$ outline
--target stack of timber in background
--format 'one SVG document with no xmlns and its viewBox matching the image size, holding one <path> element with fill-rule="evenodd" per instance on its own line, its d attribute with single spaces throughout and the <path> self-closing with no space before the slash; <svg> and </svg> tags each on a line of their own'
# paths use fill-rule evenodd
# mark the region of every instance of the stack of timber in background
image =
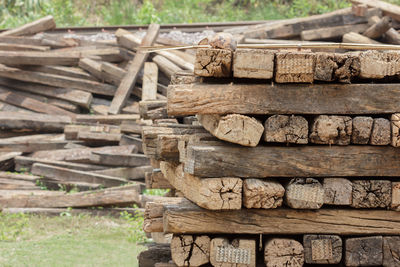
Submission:
<svg viewBox="0 0 400 267">
<path fill-rule="evenodd" d="M 50 214 L 58 214 L 68 207 L 73 208 L 76 213 L 83 212 L 95 214 L 119 214 L 122 209 L 82 209 L 88 207 L 122 207 L 131 212 L 138 210 L 130 208 L 134 204 L 141 208 L 146 202 L 158 198 L 141 194 L 145 188 L 145 173 L 153 170 L 150 161 L 143 153 L 141 134 L 142 127 L 152 124 L 153 113 L 164 112 L 155 110 L 161 106 L 166 110 L 166 95 L 171 73 L 186 70 L 193 71 L 194 55 L 180 51 L 151 55 L 136 51 L 139 45 L 153 45 L 157 41 L 160 25 L 150 25 L 146 32 L 133 33 L 119 28 L 115 33 L 115 40 L 90 40 L 49 33 L 56 25 L 52 15 L 41 19 L 15 29 L 1 32 L 0 40 L 0 209 L 4 212 L 26 212 Z"/>
<path fill-rule="evenodd" d="M 399 87 L 400 53 L 395 51 L 369 51 L 344 53 L 255 49 L 234 49 L 235 43 L 220 36 L 207 40 L 212 47 L 197 49 L 194 74 L 199 77 L 188 82 L 178 78 L 168 89 L 167 111 L 170 117 L 196 116 L 197 120 L 184 120 L 195 124 L 168 124 L 143 127 L 144 152 L 158 165 L 157 180 L 176 190 L 177 197 L 146 203 L 144 231 L 154 233 L 173 234 L 170 247 L 172 260 L 155 266 L 301 266 L 310 264 L 342 266 L 399 266 L 400 228 L 399 198 L 400 170 L 397 163 L 400 159 L 399 146 L 400 91 Z"/>
</svg>

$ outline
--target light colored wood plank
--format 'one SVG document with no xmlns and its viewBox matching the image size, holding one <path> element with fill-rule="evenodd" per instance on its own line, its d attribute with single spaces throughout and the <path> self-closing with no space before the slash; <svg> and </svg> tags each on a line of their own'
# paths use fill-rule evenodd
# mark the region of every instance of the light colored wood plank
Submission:
<svg viewBox="0 0 400 267">
<path fill-rule="evenodd" d="M 150 62 L 146 62 L 144 65 L 144 72 L 142 90 L 142 95 L 141 100 L 156 100 L 157 90 L 158 72 L 158 68 L 156 64 Z"/>
<path fill-rule="evenodd" d="M 56 28 L 56 24 L 54 20 L 53 16 L 49 15 L 49 16 L 44 17 L 35 21 L 31 22 L 17 28 L 5 31 L 1 33 L 0 32 L 0 37 L 5 36 L 11 36 L 32 35 L 41 32 L 49 30 Z"/>
</svg>

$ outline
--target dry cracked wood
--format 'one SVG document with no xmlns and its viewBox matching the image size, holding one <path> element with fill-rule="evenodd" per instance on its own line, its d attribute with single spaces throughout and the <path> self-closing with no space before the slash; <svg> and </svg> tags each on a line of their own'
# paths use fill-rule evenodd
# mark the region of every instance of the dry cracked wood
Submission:
<svg viewBox="0 0 400 267">
<path fill-rule="evenodd" d="M 314 77 L 315 80 L 330 82 L 334 81 L 338 81 L 344 83 L 350 83 L 351 79 L 359 75 L 360 64 L 358 58 L 354 55 L 350 54 L 328 53 L 321 52 L 316 54 L 316 63 Z"/>
<path fill-rule="evenodd" d="M 383 240 L 382 236 L 374 236 L 370 237 L 350 238 L 345 241 L 345 248 L 346 246 L 345 255 L 345 262 L 346 266 L 381 266 L 383 262 Z"/>
<path fill-rule="evenodd" d="M 398 236 L 384 236 L 383 239 L 383 266 L 386 267 L 396 267 L 400 266 L 400 237 Z"/>
<path fill-rule="evenodd" d="M 303 238 L 304 251 L 305 263 L 312 264 L 340 264 L 342 257 L 342 240 L 339 236 L 335 235 L 304 235 Z"/>
<path fill-rule="evenodd" d="M 267 209 L 276 208 L 282 205 L 283 201 L 283 197 L 285 193 L 285 189 L 281 184 L 274 180 L 246 179 L 243 182 L 243 205 L 247 208 L 260 208 Z"/>
<path fill-rule="evenodd" d="M 394 147 L 399 147 L 400 145 L 400 114 L 398 113 L 394 113 L 396 114 L 392 114 L 391 119 L 391 145 Z"/>
<path fill-rule="evenodd" d="M 276 64 L 275 69 L 275 81 L 278 83 L 312 83 L 314 80 L 314 75 L 316 58 L 315 54 L 311 53 L 303 52 L 278 52 L 275 56 L 275 60 Z"/>
<path fill-rule="evenodd" d="M 400 53 L 396 51 L 366 51 L 359 54 L 360 64 L 360 78 L 377 79 L 381 79 L 387 77 L 396 76 L 400 74 Z"/>
<path fill-rule="evenodd" d="M 351 142 L 354 144 L 368 144 L 370 140 L 373 124 L 374 120 L 370 117 L 358 116 L 352 119 L 352 131 Z"/>
<path fill-rule="evenodd" d="M 303 253 L 304 249 L 301 243 L 293 239 L 283 238 L 274 238 L 269 240 L 265 243 L 264 254 L 265 265 L 268 267 L 282 267 L 286 266 L 299 267 L 303 266 L 304 262 L 304 255 Z"/>
<path fill-rule="evenodd" d="M 171 251 L 172 259 L 176 265 L 180 266 L 200 266 L 209 262 L 210 254 L 210 237 L 203 235 L 204 236 L 181 235 L 174 235 L 171 241 Z"/>
<path fill-rule="evenodd" d="M 238 238 L 230 241 L 226 238 L 212 238 L 210 245 L 210 262 L 212 266 L 221 267 L 239 267 L 243 266 L 250 267 L 256 267 L 256 241 L 253 239 L 248 239 Z"/>
<path fill-rule="evenodd" d="M 273 115 L 266 120 L 265 125 L 264 140 L 267 142 L 291 143 L 298 144 L 308 144 L 308 123 L 306 119 L 301 116 Z"/>
<path fill-rule="evenodd" d="M 232 60 L 233 54 L 231 50 L 222 49 L 218 49 L 210 48 L 212 49 L 204 48 L 198 48 L 196 54 L 196 59 L 194 67 L 194 74 L 199 76 L 208 77 L 230 77 L 232 69 Z"/>
<path fill-rule="evenodd" d="M 220 142 L 215 142 L 215 144 L 194 144 L 187 147 L 185 163 L 185 171 L 193 175 L 200 177 L 233 177 L 252 178 L 275 177 L 352 177 L 356 176 L 361 177 L 400 177 L 400 167 L 398 163 L 400 158 L 397 148 L 389 146 L 308 146 L 289 147 L 259 146 L 253 148 L 241 147 L 224 144 Z M 246 155 L 246 161 L 243 160 L 243 155 Z"/>
<path fill-rule="evenodd" d="M 198 115 L 198 119 L 202 126 L 212 134 L 218 138 L 225 141 L 238 144 L 245 146 L 249 146 L 254 147 L 258 144 L 264 131 L 264 126 L 260 122 L 255 119 L 251 117 L 246 116 L 237 114 L 231 114 L 222 117 L 218 115 Z"/>
<path fill-rule="evenodd" d="M 391 181 L 385 180 L 354 180 L 353 182 L 352 207 L 359 208 L 385 208 L 390 206 L 392 199 L 391 193 L 392 189 Z"/>
<path fill-rule="evenodd" d="M 1 37 L 8 36 L 13 36 L 32 35 L 49 30 L 56 28 L 56 24 L 54 20 L 53 16 L 49 15 L 29 23 L 23 25 L 23 26 L 8 30 L 4 31 L 0 34 Z"/>
<path fill-rule="evenodd" d="M 174 189 L 174 188 L 165 178 L 162 172 L 158 169 L 154 169 L 154 170 L 150 172 L 146 172 L 145 175 L 146 188 L 149 189 Z"/>
<path fill-rule="evenodd" d="M 392 182 L 392 196 L 390 208 L 394 210 L 400 211 L 400 182 Z"/>
<path fill-rule="evenodd" d="M 285 200 L 285 204 L 292 208 L 297 209 L 317 209 L 321 208 L 324 203 L 324 190 L 321 184 L 318 180 L 311 178 L 293 178 L 286 187 Z"/>
<path fill-rule="evenodd" d="M 158 68 L 156 64 L 151 62 L 146 62 L 144 65 L 144 69 L 142 89 L 142 95 L 141 100 L 156 100 L 157 90 L 158 72 Z"/>
<path fill-rule="evenodd" d="M 328 144 L 349 145 L 352 132 L 352 121 L 351 117 L 345 116 L 334 116 L 320 115 L 314 119 L 311 127 L 310 140 L 311 143 L 320 144 Z"/>
<path fill-rule="evenodd" d="M 324 198 L 324 204 L 333 205 L 352 205 L 352 183 L 350 180 L 343 178 L 326 178 L 323 180 Z"/>
<path fill-rule="evenodd" d="M 205 84 L 197 83 L 196 84 L 170 85 L 168 91 L 168 114 L 172 116 L 179 115 L 212 114 L 286 114 L 338 114 L 349 115 L 354 114 L 358 115 L 369 114 L 392 114 L 400 111 L 400 102 L 396 100 L 400 98 L 400 89 L 397 84 L 316 84 L 312 85 L 298 84 L 250 84 L 217 84 L 209 83 Z"/>
<path fill-rule="evenodd" d="M 199 178 L 183 172 L 183 167 L 184 166 L 166 162 L 161 162 L 160 167 L 166 179 L 178 190 L 182 192 L 184 196 L 201 207 L 212 210 L 218 210 L 241 209 L 242 203 L 242 180 L 238 178 L 221 178 L 199 179 Z"/>
<path fill-rule="evenodd" d="M 380 37 L 389 30 L 392 26 L 392 19 L 388 16 L 386 16 L 380 19 L 363 32 L 363 35 L 370 38 L 375 39 L 379 38 Z"/>
<path fill-rule="evenodd" d="M 245 78 L 268 79 L 272 79 L 274 71 L 274 62 L 275 54 L 273 51 L 260 49 L 237 49 L 234 53 L 233 61 L 232 65 L 233 72 L 233 76 L 237 78 Z"/>
<path fill-rule="evenodd" d="M 378 118 L 374 119 L 373 124 L 370 140 L 370 144 L 373 145 L 387 145 L 391 143 L 391 124 L 389 120 L 382 118 Z"/>
</svg>

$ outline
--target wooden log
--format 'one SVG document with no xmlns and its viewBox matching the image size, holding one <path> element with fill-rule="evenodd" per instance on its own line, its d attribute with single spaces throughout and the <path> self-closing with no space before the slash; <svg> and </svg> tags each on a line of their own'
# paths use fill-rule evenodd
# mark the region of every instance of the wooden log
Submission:
<svg viewBox="0 0 400 267">
<path fill-rule="evenodd" d="M 150 166 L 141 166 L 137 167 L 123 167 L 106 169 L 93 171 L 95 173 L 111 176 L 123 178 L 131 180 L 143 180 L 145 177 L 145 173 L 150 172 L 154 169 Z"/>
<path fill-rule="evenodd" d="M 369 24 L 365 23 L 363 24 L 347 25 L 339 26 L 327 27 L 323 27 L 318 29 L 306 30 L 301 32 L 301 39 L 310 41 L 311 40 L 319 40 L 334 39 L 342 37 L 345 34 L 351 32 L 356 32 L 358 33 L 366 31 L 368 29 L 368 25 Z"/>
<path fill-rule="evenodd" d="M 355 114 L 359 115 L 368 114 L 392 114 L 400 111 L 400 105 L 396 100 L 400 95 L 400 90 L 396 84 L 325 84 L 303 85 L 285 85 L 281 84 L 269 85 L 255 84 L 251 85 L 237 84 L 205 84 L 175 85 L 169 86 L 168 101 L 167 107 L 169 115 L 174 116 L 178 115 L 213 114 L 296 114 L 343 114 L 348 115 Z M 285 102 L 280 98 L 285 94 Z"/>
<path fill-rule="evenodd" d="M 264 128 L 261 122 L 258 121 L 254 118 L 242 115 L 236 114 L 231 114 L 222 117 L 218 115 L 199 115 L 198 119 L 204 128 L 216 137 L 222 140 L 238 144 L 245 146 L 255 147 L 259 142 L 264 131 Z"/>
<path fill-rule="evenodd" d="M 392 182 L 392 196 L 390 208 L 393 210 L 399 211 L 400 209 L 400 182 Z"/>
<path fill-rule="evenodd" d="M 373 124 L 374 120 L 370 117 L 365 117 L 357 116 L 352 119 L 352 131 L 351 142 L 354 144 L 368 144 L 370 140 Z"/>
<path fill-rule="evenodd" d="M 326 178 L 323 180 L 324 200 L 324 204 L 331 205 L 352 205 L 352 183 L 350 180 L 343 178 Z"/>
<path fill-rule="evenodd" d="M 258 49 L 237 49 L 234 53 L 232 65 L 233 72 L 233 76 L 239 78 L 245 78 L 268 79 L 273 79 L 275 53 L 273 51 Z"/>
<path fill-rule="evenodd" d="M 382 118 L 378 118 L 374 119 L 373 124 L 370 140 L 370 144 L 373 145 L 387 145 L 391 143 L 391 124 L 389 120 Z"/>
<path fill-rule="evenodd" d="M 345 54 L 331 53 L 321 52 L 316 54 L 316 65 L 315 69 L 314 78 L 316 80 L 324 81 L 328 82 L 337 81 L 344 83 L 350 83 L 353 78 L 359 75 L 360 68 L 360 64 L 357 56 L 350 54 Z"/>
<path fill-rule="evenodd" d="M 27 129 L 38 132 L 63 132 L 64 126 L 71 123 L 71 118 L 67 116 L 52 115 L 42 114 L 29 114 L 17 112 L 0 112 L 0 129 L 15 130 L 25 130 Z"/>
<path fill-rule="evenodd" d="M 100 68 L 101 74 L 104 80 L 117 86 L 119 86 L 122 80 L 126 74 L 125 70 L 113 64 L 106 62 L 102 62 Z M 140 80 L 140 77 L 138 77 L 138 80 Z"/>
<path fill-rule="evenodd" d="M 44 85 L 36 84 L 1 78 L 0 80 L 0 84 L 8 87 L 17 89 L 23 91 L 55 98 L 68 101 L 74 104 L 88 108 L 93 98 L 91 93 L 85 91 L 67 88 L 63 88 L 55 87 Z"/>
<path fill-rule="evenodd" d="M 79 61 L 79 67 L 88 72 L 94 77 L 98 79 L 99 80 L 103 80 L 101 70 L 101 63 L 95 60 L 88 58 L 81 58 Z"/>
<path fill-rule="evenodd" d="M 42 52 L 51 50 L 49 46 L 38 46 L 32 45 L 14 44 L 4 43 L 0 43 L 0 51 L 42 51 Z"/>
<path fill-rule="evenodd" d="M 275 238 L 268 240 L 265 244 L 264 250 L 264 254 L 265 266 L 269 267 L 280 266 L 288 266 L 299 267 L 303 266 L 304 260 L 304 255 L 303 253 L 304 249 L 301 243 L 293 239 L 283 238 Z"/>
<path fill-rule="evenodd" d="M 88 125 L 70 124 L 72 125 L 67 125 L 64 127 L 64 131 L 65 137 L 67 140 L 76 140 L 78 137 L 78 133 L 81 132 L 85 131 L 86 132 L 101 133 L 120 134 L 121 132 L 120 128 L 119 126 L 99 124 L 93 125 Z"/>
<path fill-rule="evenodd" d="M 360 53 L 359 57 L 360 61 L 360 78 L 373 79 L 381 79 L 386 77 L 397 76 L 400 72 L 400 63 L 399 65 L 400 57 L 400 53 L 393 51 L 366 51 L 361 53 Z"/>
<path fill-rule="evenodd" d="M 174 187 L 170 184 L 168 180 L 166 180 L 163 174 L 160 170 L 156 169 L 151 172 L 146 172 L 145 176 L 146 188 L 149 189 L 174 189 Z"/>
<path fill-rule="evenodd" d="M 382 43 L 369 38 L 362 35 L 358 33 L 353 32 L 349 32 L 349 33 L 344 34 L 342 40 L 343 43 L 352 43 L 369 44 L 382 44 Z"/>
<path fill-rule="evenodd" d="M 169 78 L 171 78 L 173 74 L 177 72 L 181 71 L 183 70 L 165 57 L 160 55 L 159 55 L 152 57 L 152 61 L 157 64 L 160 70 Z"/>
<path fill-rule="evenodd" d="M 140 115 L 136 114 L 119 114 L 117 115 L 80 115 L 76 116 L 76 122 L 83 123 L 87 123 L 96 124 L 101 123 L 99 124 L 118 125 L 125 121 L 132 121 L 134 122 L 140 119 Z"/>
<path fill-rule="evenodd" d="M 146 62 L 144 65 L 143 85 L 142 92 L 142 96 L 141 100 L 156 100 L 157 88 L 158 73 L 158 69 L 156 64 L 150 62 Z"/>
<path fill-rule="evenodd" d="M 15 170 L 21 172 L 30 172 L 33 164 L 38 163 L 66 168 L 71 169 L 85 171 L 90 171 L 101 170 L 105 168 L 105 167 L 95 165 L 76 163 L 67 162 L 63 161 L 57 161 L 44 159 L 21 156 L 19 156 L 19 155 L 14 158 L 15 164 Z"/>
<path fill-rule="evenodd" d="M 61 167 L 54 166 L 38 163 L 34 163 L 32 167 L 31 172 L 36 175 L 44 176 L 46 178 L 50 178 L 59 181 L 68 182 L 66 183 L 83 182 L 93 184 L 100 184 L 106 187 L 119 186 L 127 182 L 127 180 L 120 178 L 98 174 L 96 174 L 89 172 L 69 169 Z"/>
<path fill-rule="evenodd" d="M 172 259 L 176 265 L 181 266 L 200 266 L 209 262 L 210 258 L 210 238 L 205 235 L 200 236 L 184 235 L 174 235 L 171 241 L 171 251 Z"/>
<path fill-rule="evenodd" d="M 182 71 L 174 74 L 171 78 L 170 84 L 190 84 L 200 82 L 200 80 L 203 78 L 196 76 L 195 76 L 193 72 Z"/>
<path fill-rule="evenodd" d="M 144 267 L 152 267 L 156 266 L 159 262 L 167 262 L 171 260 L 171 254 L 170 245 L 168 244 L 152 244 L 148 249 L 141 252 L 138 256 L 138 262 L 139 266 Z M 158 266 L 161 267 L 167 267 L 165 266 Z M 174 266 L 170 266 L 168 267 L 172 267 Z"/>
<path fill-rule="evenodd" d="M 33 34 L 49 30 L 56 28 L 56 24 L 53 17 L 54 16 L 50 16 L 50 15 L 34 21 L 26 24 L 17 28 L 1 32 L 0 37 L 9 36 L 11 36 L 33 35 Z"/>
<path fill-rule="evenodd" d="M 26 97 L 25 95 L 15 92 L 10 89 L 6 87 L 0 86 L 0 100 L 1 100 L 7 103 L 25 108 L 29 110 L 35 111 L 39 113 L 68 116 L 72 118 L 75 117 L 75 114 L 66 110 L 60 108 L 56 106 L 39 101 L 32 98 Z"/>
<path fill-rule="evenodd" d="M 114 96 L 113 100 L 109 109 L 109 114 L 118 114 L 121 110 L 129 97 L 136 82 L 138 74 L 145 62 L 148 57 L 147 53 L 138 52 L 133 60 L 129 66 L 127 73 L 119 86 Z M 151 24 L 146 35 L 143 39 L 141 43 L 142 46 L 151 46 L 154 42 L 158 35 L 159 30 L 160 26 L 156 24 Z"/>
<path fill-rule="evenodd" d="M 389 16 L 385 16 L 377 22 L 371 26 L 363 32 L 363 35 L 372 39 L 376 39 L 380 37 L 392 27 L 391 21 L 392 22 L 391 18 Z"/>
<path fill-rule="evenodd" d="M 54 192 L 48 191 L 45 193 L 37 194 L 32 191 L 25 195 L 3 196 L 0 197 L 0 206 L 6 208 L 10 207 L 21 208 L 34 208 L 38 207 L 45 208 L 78 207 L 109 206 L 136 204 L 140 204 L 139 189 L 135 188 L 124 190 L 113 190 L 113 188 L 109 188 L 109 189 L 87 192 L 74 193 L 70 194 L 59 192 Z"/>
<path fill-rule="evenodd" d="M 241 209 L 242 203 L 242 180 L 238 178 L 230 178 L 230 177 L 207 179 L 199 179 L 199 178 L 183 172 L 183 165 L 177 165 L 167 162 L 160 162 L 160 168 L 166 179 L 170 182 L 173 187 L 182 192 L 185 197 L 203 208 L 211 210 L 220 210 Z"/>
<path fill-rule="evenodd" d="M 194 74 L 198 76 L 207 77 L 230 77 L 232 69 L 232 50 L 217 49 L 199 48 L 196 52 L 196 61 L 194 67 Z"/>
<path fill-rule="evenodd" d="M 385 41 L 391 44 L 399 45 L 400 43 L 400 33 L 398 33 L 395 29 L 391 28 L 384 34 L 384 37 Z"/>
<path fill-rule="evenodd" d="M 389 16 L 397 20 L 400 20 L 400 7 L 399 7 L 396 5 L 388 3 L 383 1 L 363 0 L 352 0 L 351 3 L 362 4 L 366 5 L 369 7 L 378 8 L 382 10 L 384 14 Z"/>
<path fill-rule="evenodd" d="M 178 149 L 179 142 L 182 138 L 182 136 L 180 135 L 158 135 L 157 137 L 157 141 L 156 158 L 161 160 L 173 162 L 179 162 L 179 147 Z"/>
<path fill-rule="evenodd" d="M 382 251 L 383 240 L 382 236 L 374 236 L 370 237 L 350 238 L 345 240 L 345 262 L 346 266 L 381 266 L 383 262 L 383 249 Z"/>
<path fill-rule="evenodd" d="M 310 264 L 340 264 L 342 257 L 342 240 L 339 236 L 335 235 L 304 235 L 303 238 L 304 253 L 305 263 Z"/>
<path fill-rule="evenodd" d="M 398 236 L 384 236 L 383 239 L 383 264 L 381 264 L 385 267 L 394 266 L 399 266 L 400 262 L 399 261 L 400 249 L 399 251 L 400 245 L 400 237 Z"/>
<path fill-rule="evenodd" d="M 304 52 L 278 52 L 275 56 L 276 65 L 275 70 L 275 82 L 280 83 L 312 83 L 314 80 L 314 75 L 316 58 L 315 54 Z"/>
<path fill-rule="evenodd" d="M 399 223 L 400 214 L 396 211 L 378 210 L 334 209 L 305 210 L 281 209 L 272 209 L 268 210 L 258 209 L 244 209 L 219 212 L 202 209 L 193 204 L 189 205 L 167 205 L 164 214 L 164 232 L 171 233 L 184 233 L 199 234 L 203 233 L 216 234 L 265 234 L 272 235 L 321 234 L 350 235 L 398 235 Z"/>
<path fill-rule="evenodd" d="M 145 155 L 141 154 L 128 154 L 110 153 L 98 151 L 92 151 L 90 159 L 91 162 L 97 164 L 109 166 L 130 167 L 146 166 L 150 165 L 150 161 L 149 160 Z"/>
<path fill-rule="evenodd" d="M 300 116 L 273 115 L 266 120 L 265 123 L 264 141 L 269 142 L 304 144 L 308 144 L 308 121 L 304 117 Z"/>
<path fill-rule="evenodd" d="M 396 113 L 397 114 L 392 114 L 391 119 L 391 145 L 394 147 L 399 147 L 400 145 L 400 114 Z"/>
<path fill-rule="evenodd" d="M 243 205 L 247 208 L 260 208 L 267 209 L 276 208 L 282 205 L 283 201 L 283 197 L 285 193 L 285 190 L 283 186 L 275 180 L 269 180 L 265 181 L 258 179 L 244 179 L 243 184 Z"/>
<path fill-rule="evenodd" d="M 133 136 L 127 135 L 122 135 L 121 140 L 120 139 L 119 145 L 135 145 L 137 148 L 139 153 L 143 153 L 142 140 L 141 138 Z"/>
<path fill-rule="evenodd" d="M 238 238 L 230 241 L 226 238 L 212 238 L 210 244 L 210 262 L 212 266 L 221 267 L 234 267 L 241 266 L 256 267 L 256 241 L 252 239 L 248 239 Z"/>
<path fill-rule="evenodd" d="M 52 65 L 71 66 L 75 66 L 79 63 L 80 53 L 62 52 L 57 53 L 51 52 L 20 51 L 0 51 L 0 63 L 8 65 Z"/>
<path fill-rule="evenodd" d="M 321 208 L 324 203 L 324 190 L 321 184 L 318 180 L 311 178 L 292 178 L 288 184 L 285 189 L 285 204 L 292 208 L 297 209 L 317 209 Z"/>
<path fill-rule="evenodd" d="M 348 146 L 344 147 L 338 146 L 315 146 L 281 147 L 260 146 L 253 148 L 240 147 L 224 145 L 209 145 L 194 144 L 189 146 L 186 154 L 185 171 L 186 172 L 199 177 L 234 177 L 251 178 L 274 177 L 351 177 L 396 177 L 400 176 L 400 168 L 397 166 L 400 159 L 397 149 L 389 146 L 382 147 L 376 146 Z M 246 161 L 243 161 L 243 155 L 246 155 Z M 330 164 L 334 158 L 336 164 Z"/>
<path fill-rule="evenodd" d="M 391 181 L 385 180 L 354 180 L 353 185 L 352 202 L 351 206 L 355 208 L 386 208 L 390 206 L 392 198 L 391 194 L 392 188 Z"/>
<path fill-rule="evenodd" d="M 310 140 L 311 143 L 320 144 L 326 144 L 349 145 L 352 133 L 352 121 L 351 117 L 345 116 L 334 116 L 320 115 L 314 119 L 311 127 Z"/>
<path fill-rule="evenodd" d="M 29 114 L 34 114 L 35 112 L 25 109 L 15 106 L 5 103 L 1 101 L 0 102 L 0 111 L 7 112 L 19 112 Z M 3 130 L 2 134 L 2 138 L 3 136 L 7 137 L 11 136 L 15 136 L 16 133 L 13 134 L 12 132 L 4 132 Z"/>
</svg>

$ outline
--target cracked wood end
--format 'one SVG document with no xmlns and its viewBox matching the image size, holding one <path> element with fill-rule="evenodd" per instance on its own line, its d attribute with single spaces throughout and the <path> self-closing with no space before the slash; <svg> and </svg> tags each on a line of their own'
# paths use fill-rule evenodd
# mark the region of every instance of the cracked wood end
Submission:
<svg viewBox="0 0 400 267">
<path fill-rule="evenodd" d="M 212 266 L 219 267 L 239 267 L 243 266 L 250 267 L 256 267 L 256 241 L 251 239 L 235 239 L 230 241 L 226 238 L 215 238 L 211 240 L 210 249 L 210 262 Z"/>
<path fill-rule="evenodd" d="M 390 144 L 391 140 L 391 124 L 389 120 L 382 118 L 376 118 L 378 119 L 374 119 L 370 141 L 371 146 L 372 145 L 386 145 Z"/>
<path fill-rule="evenodd" d="M 368 144 L 370 139 L 372 130 L 373 123 L 374 119 L 370 117 L 358 116 L 353 118 L 352 123 L 352 131 L 351 142 L 354 144 Z"/>
<path fill-rule="evenodd" d="M 174 235 L 171 241 L 171 251 L 172 259 L 177 266 L 200 266 L 209 262 L 210 256 L 210 237 L 203 235 L 204 236 L 181 235 Z"/>
<path fill-rule="evenodd" d="M 234 52 L 233 65 L 233 76 L 239 78 L 244 78 L 267 79 L 272 79 L 274 70 L 274 62 L 275 52 L 270 50 L 260 49 L 238 49 Z"/>
<path fill-rule="evenodd" d="M 275 81 L 278 83 L 312 83 L 314 80 L 314 76 L 316 57 L 314 53 L 300 52 L 277 52 L 275 58 L 275 67 Z"/>
<path fill-rule="evenodd" d="M 293 239 L 279 238 L 271 239 L 265 243 L 264 254 L 265 265 L 268 267 L 282 266 L 286 266 L 299 267 L 303 266 L 304 260 L 304 256 L 303 251 L 304 249 L 301 243 Z"/>
<path fill-rule="evenodd" d="M 345 262 L 346 266 L 381 266 L 383 262 L 383 252 L 382 250 L 383 240 L 382 236 L 371 236 L 373 237 L 350 238 L 346 240 L 345 245 L 346 249 L 345 254 Z"/>
<path fill-rule="evenodd" d="M 386 267 L 396 266 L 400 266 L 400 237 L 398 236 L 387 236 L 383 237 L 383 266 Z"/>
<path fill-rule="evenodd" d="M 352 205 L 352 183 L 350 180 L 342 178 L 326 178 L 323 180 L 324 198 L 324 204 L 333 205 Z"/>
<path fill-rule="evenodd" d="M 392 198 L 391 193 L 392 188 L 391 181 L 387 180 L 353 180 L 353 193 L 352 207 L 357 208 L 385 208 L 390 206 Z"/>
<path fill-rule="evenodd" d="M 224 49 L 215 49 L 201 48 L 197 50 L 196 55 L 196 59 L 194 67 L 194 74 L 198 76 L 207 77 L 231 77 L 232 59 L 232 51 Z"/>
<path fill-rule="evenodd" d="M 184 172 L 182 164 L 178 165 L 167 162 L 161 162 L 160 167 L 166 179 L 178 190 L 182 192 L 184 196 L 198 205 L 203 208 L 211 210 L 226 210 L 241 209 L 242 203 L 242 180 L 239 178 L 232 178 L 228 177 L 224 178 L 199 178 Z"/>
<path fill-rule="evenodd" d="M 356 56 L 349 54 L 327 53 L 316 53 L 316 64 L 314 76 L 315 80 L 331 82 L 334 81 L 338 81 L 344 83 L 350 83 L 352 78 L 359 75 L 360 65 L 358 58 Z"/>
<path fill-rule="evenodd" d="M 204 128 L 216 137 L 222 140 L 246 146 L 256 147 L 261 138 L 264 131 L 264 127 L 261 122 L 260 122 L 254 118 L 243 115 L 235 114 L 225 115 L 227 116 L 211 115 L 198 115 L 198 119 Z"/>
<path fill-rule="evenodd" d="M 342 240 L 339 236 L 335 235 L 304 235 L 303 238 L 304 251 L 305 259 L 305 263 L 312 264 L 340 264 L 342 257 Z"/>
<path fill-rule="evenodd" d="M 285 191 L 284 187 L 281 184 L 274 180 L 247 179 L 245 179 L 243 183 L 243 203 L 246 208 L 260 208 L 267 209 L 276 208 L 282 205 Z"/>
<path fill-rule="evenodd" d="M 311 143 L 320 144 L 328 144 L 349 145 L 352 133 L 352 121 L 351 117 L 345 116 L 334 116 L 320 115 L 314 119 L 311 127 L 310 140 Z"/>
<path fill-rule="evenodd" d="M 317 209 L 321 208 L 324 203 L 324 192 L 323 188 L 321 184 L 318 180 L 311 178 L 295 178 L 290 180 L 289 184 L 286 186 L 285 203 L 290 207 L 296 209 Z"/>
<path fill-rule="evenodd" d="M 396 51 L 368 51 L 360 53 L 359 57 L 360 61 L 360 78 L 377 79 L 381 79 L 387 77 L 396 76 L 400 74 L 400 53 Z"/>
<path fill-rule="evenodd" d="M 400 147 L 400 113 L 396 113 L 391 115 L 391 145 L 394 147 Z"/>
<path fill-rule="evenodd" d="M 265 125 L 264 140 L 267 142 L 291 143 L 300 144 L 308 144 L 308 122 L 304 117 L 300 116 L 274 115 L 266 119 Z"/>
</svg>

